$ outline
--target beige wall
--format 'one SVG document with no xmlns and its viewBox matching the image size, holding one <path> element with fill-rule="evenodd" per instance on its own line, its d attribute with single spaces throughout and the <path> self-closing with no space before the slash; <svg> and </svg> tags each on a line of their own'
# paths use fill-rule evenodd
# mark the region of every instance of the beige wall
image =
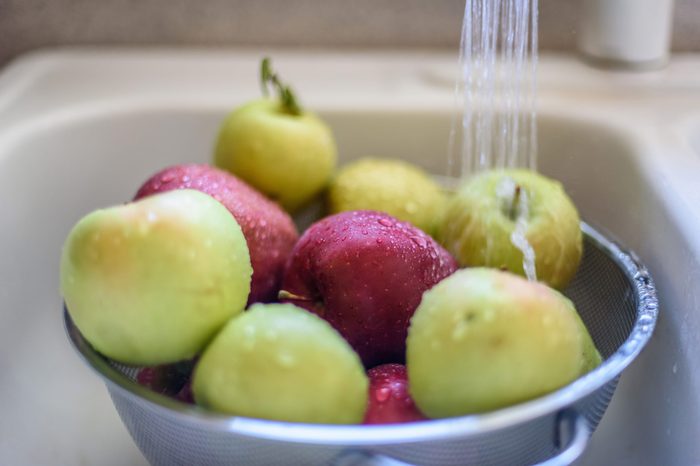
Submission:
<svg viewBox="0 0 700 466">
<path fill-rule="evenodd" d="M 464 0 L 0 0 L 0 64 L 26 50 L 53 45 L 90 44 L 241 45 L 270 45 L 332 47 L 457 47 Z M 543 50 L 571 50 L 575 46 L 578 7 L 583 0 L 540 0 L 540 43 Z M 676 51 L 700 51 L 700 0 L 676 0 L 673 46 Z"/>
</svg>

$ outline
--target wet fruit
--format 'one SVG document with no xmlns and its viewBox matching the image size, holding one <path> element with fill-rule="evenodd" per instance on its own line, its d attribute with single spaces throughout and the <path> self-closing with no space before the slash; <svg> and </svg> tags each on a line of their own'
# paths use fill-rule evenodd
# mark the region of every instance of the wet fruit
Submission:
<svg viewBox="0 0 700 466">
<path fill-rule="evenodd" d="M 228 319 L 242 311 L 248 298 L 252 270 L 246 241 L 237 222 L 224 206 L 208 195 L 192 190 L 179 190 L 152 196 L 129 204 L 94 211 L 82 218 L 70 232 L 65 242 L 61 262 L 61 290 L 68 310 L 76 326 L 87 340 L 101 353 L 120 362 L 137 365 L 158 365 L 192 358 L 201 350 Z"/>
<path fill-rule="evenodd" d="M 194 397 L 198 404 L 222 412 L 242 416 L 305 423 L 350 424 L 361 422 L 366 407 L 368 382 L 359 358 L 343 338 L 326 322 L 313 314 L 289 304 L 255 304 L 244 314 L 231 320 L 206 349 L 195 368 L 193 386 Z"/>
<path fill-rule="evenodd" d="M 407 365 L 411 394 L 420 410 L 428 416 L 438 418 L 490 411 L 539 396 L 568 384 L 600 362 L 600 358 L 572 303 L 558 292 L 540 283 L 528 281 L 514 274 L 491 269 L 475 268 L 461 270 L 442 281 L 425 294 L 411 321 L 407 343 Z"/>
<path fill-rule="evenodd" d="M 370 211 L 351 211 L 329 216 L 312 225 L 302 236 L 293 251 L 285 273 L 281 298 L 305 308 L 321 316 L 333 325 L 358 353 L 367 367 L 390 362 L 403 362 L 405 357 L 405 342 L 408 323 L 424 292 L 456 270 L 456 262 L 437 242 L 420 230 L 385 213 Z"/>
<path fill-rule="evenodd" d="M 296 227 L 287 213 L 274 203 L 245 183 L 229 173 L 207 165 L 189 164 L 169 167 L 156 173 L 142 185 L 135 196 L 135 200 L 154 194 L 177 189 L 195 189 L 210 195 L 223 204 L 235 218 L 242 230 L 249 249 L 253 273 L 248 303 L 275 301 L 280 287 L 284 266 L 289 255 L 298 238 Z"/>
<path fill-rule="evenodd" d="M 481 266 L 505 269 L 527 277 L 525 265 L 532 264 L 530 275 L 557 289 L 563 289 L 575 275 L 581 259 L 583 247 L 579 216 L 575 206 L 565 192 L 560 183 L 529 170 L 494 170 L 479 174 L 466 182 L 449 201 L 438 237 L 442 245 L 455 256 L 461 266 Z"/>
<path fill-rule="evenodd" d="M 385 212 L 400 220 L 409 222 L 429 234 L 434 233 L 446 204 L 447 197 L 438 184 L 430 178 L 428 174 L 418 167 L 401 160 L 372 158 L 364 158 L 343 167 L 333 179 L 327 194 L 329 213 L 354 210 L 373 210 Z"/>
<path fill-rule="evenodd" d="M 373 368 L 368 371 L 368 375 L 370 383 L 368 405 L 363 424 L 386 424 L 410 422 L 423 420 L 427 418 L 419 411 L 409 393 L 407 375 L 405 366 L 400 364 L 385 364 Z"/>
</svg>

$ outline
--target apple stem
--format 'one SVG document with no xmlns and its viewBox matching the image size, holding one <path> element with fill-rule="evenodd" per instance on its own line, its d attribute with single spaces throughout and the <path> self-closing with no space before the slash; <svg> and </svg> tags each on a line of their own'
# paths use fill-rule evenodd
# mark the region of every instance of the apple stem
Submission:
<svg viewBox="0 0 700 466">
<path fill-rule="evenodd" d="M 261 84 L 263 95 L 268 97 L 269 93 L 268 85 L 271 84 L 275 87 L 278 93 L 278 96 L 285 110 L 292 115 L 301 115 L 301 109 L 297 101 L 296 97 L 291 88 L 280 81 L 278 75 L 272 71 L 271 65 L 271 61 L 269 57 L 264 57 L 261 63 Z"/>
<path fill-rule="evenodd" d="M 520 185 L 515 185 L 514 193 L 509 212 L 509 216 L 511 220 L 516 220 L 519 209 L 519 203 L 522 189 Z"/>
<path fill-rule="evenodd" d="M 278 294 L 278 299 L 281 300 L 285 300 L 306 301 L 310 302 L 314 300 L 313 299 L 294 294 L 285 290 L 280 290 Z"/>
</svg>

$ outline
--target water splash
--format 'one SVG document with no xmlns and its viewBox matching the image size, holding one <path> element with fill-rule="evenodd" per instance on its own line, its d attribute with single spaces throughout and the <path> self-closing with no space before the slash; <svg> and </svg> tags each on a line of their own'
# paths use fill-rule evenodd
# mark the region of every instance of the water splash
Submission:
<svg viewBox="0 0 700 466">
<path fill-rule="evenodd" d="M 528 204 L 527 193 L 524 191 L 519 200 L 520 214 L 517 219 L 515 228 L 511 234 L 510 238 L 513 245 L 523 253 L 523 269 L 528 280 L 533 281 L 537 280 L 535 261 L 535 252 L 531 244 L 527 239 L 526 234 L 528 226 Z"/>
<path fill-rule="evenodd" d="M 448 174 L 452 179 L 463 178 L 480 171 L 492 168 L 517 167 L 536 168 L 537 149 L 536 90 L 538 0 L 466 0 L 460 45 L 459 76 L 455 88 L 456 105 L 463 110 L 459 119 L 456 111 L 453 117 L 448 146 Z"/>
<path fill-rule="evenodd" d="M 530 215 L 529 209 L 530 205 L 528 192 L 520 186 L 511 177 L 504 177 L 496 187 L 496 193 L 505 205 L 512 207 L 512 214 L 515 227 L 510 236 L 511 243 L 523 253 L 523 261 L 522 266 L 527 279 L 533 281 L 537 280 L 535 260 L 535 252 L 527 237 L 527 232 Z"/>
<path fill-rule="evenodd" d="M 466 0 L 460 44 L 459 73 L 455 88 L 455 101 L 462 110 L 461 119 L 457 118 L 458 112 L 454 113 L 448 143 L 448 173 L 453 186 L 461 180 L 485 170 L 497 168 L 537 168 L 536 72 L 538 61 L 538 0 Z M 526 236 L 529 217 L 529 196 L 524 190 L 515 198 L 515 190 L 519 189 L 511 179 L 504 188 L 509 199 L 514 199 L 517 215 L 510 242 L 523 253 L 523 269 L 528 279 L 536 280 L 535 253 Z"/>
</svg>

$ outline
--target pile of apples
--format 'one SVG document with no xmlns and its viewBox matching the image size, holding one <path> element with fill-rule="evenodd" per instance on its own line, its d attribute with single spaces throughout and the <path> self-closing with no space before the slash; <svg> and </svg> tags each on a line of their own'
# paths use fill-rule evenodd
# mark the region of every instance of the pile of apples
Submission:
<svg viewBox="0 0 700 466">
<path fill-rule="evenodd" d="M 192 164 L 168 167 L 148 178 L 128 204 L 93 211 L 79 221 L 66 239 L 61 262 L 61 291 L 74 324 L 97 351 L 118 362 L 141 366 L 138 382 L 166 395 L 216 411 L 236 415 L 293 422 L 338 424 L 406 422 L 484 412 L 536 397 L 567 384 L 598 365 L 601 358 L 572 303 L 559 292 L 574 275 L 581 259 L 582 242 L 578 213 L 558 182 L 525 170 L 492 171 L 473 177 L 454 193 L 447 193 L 419 168 L 398 160 L 363 159 L 336 171 L 336 147 L 331 130 L 320 118 L 300 107 L 291 89 L 282 83 L 264 59 L 262 69 L 264 89 L 272 85 L 279 97 L 257 100 L 234 110 L 222 124 L 212 166 Z M 316 198 L 324 197 L 327 214 L 299 235 L 291 216 Z M 538 282 L 523 279 L 523 252 L 513 244 L 518 230 L 534 250 Z"/>
</svg>

